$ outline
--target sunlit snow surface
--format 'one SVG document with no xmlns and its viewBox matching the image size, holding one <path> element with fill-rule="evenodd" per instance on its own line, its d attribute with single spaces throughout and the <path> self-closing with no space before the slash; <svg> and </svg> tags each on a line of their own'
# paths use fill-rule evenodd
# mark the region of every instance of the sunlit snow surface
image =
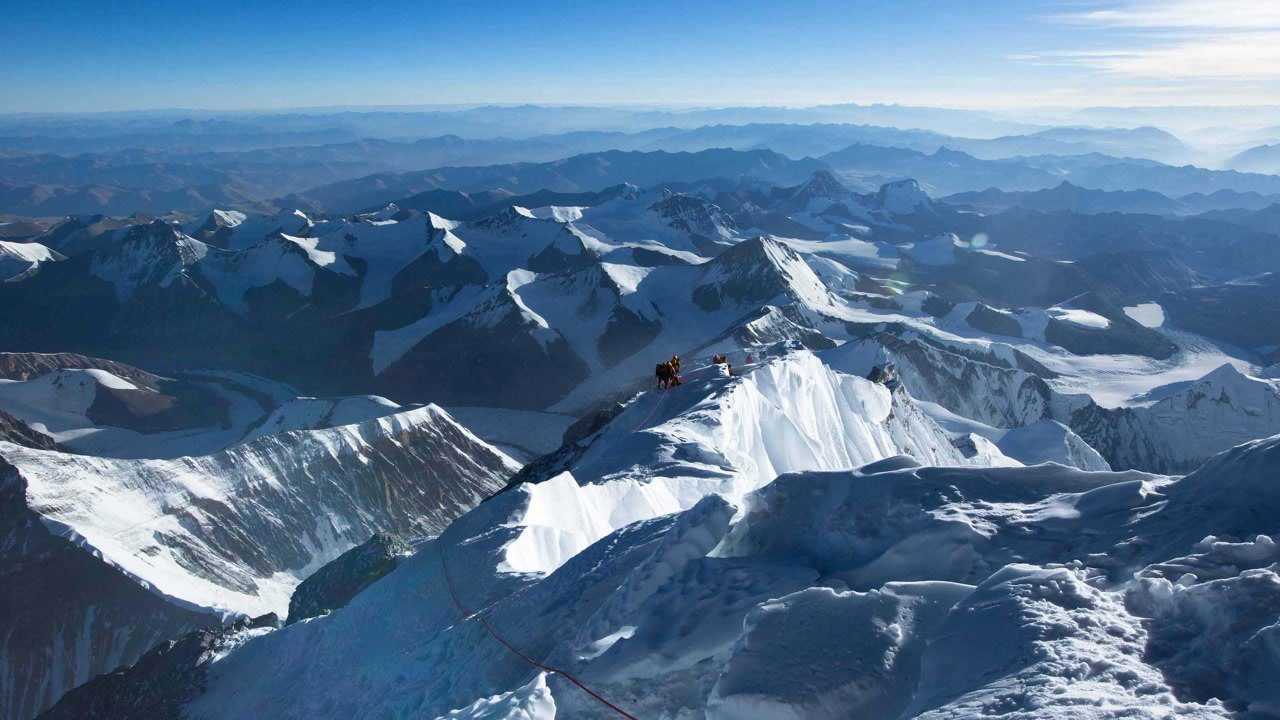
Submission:
<svg viewBox="0 0 1280 720">
<path fill-rule="evenodd" d="M 27 503 L 54 532 L 86 548 L 156 592 L 188 605 L 250 615 L 286 611 L 292 588 L 314 570 L 367 537 L 375 529 L 401 525 L 426 535 L 441 530 L 449 518 L 499 487 L 517 465 L 460 427 L 440 407 L 428 406 L 331 428 L 264 435 L 214 454 L 170 459 L 124 460 L 31 449 L 0 441 L 0 453 L 23 473 L 27 486 Z M 414 502 L 378 505 L 358 499 L 371 483 L 387 498 L 417 487 Z M 416 443 L 416 452 L 436 452 L 431 464 L 422 464 L 397 450 L 401 442 Z M 285 417 L 299 412 L 307 403 L 282 408 Z M 242 562 L 243 552 L 260 558 L 255 567 Z M 456 446 L 455 440 L 467 441 L 469 448 Z M 287 422 L 303 426 L 305 421 L 295 418 Z M 220 537 L 232 531 L 234 540 Z M 475 457 L 458 457 L 467 450 Z"/>
<path fill-rule="evenodd" d="M 570 671 L 641 717 L 696 718 L 1216 717 L 1246 705 L 1263 714 L 1280 706 L 1270 679 L 1280 664 L 1275 628 L 1278 441 L 1259 441 L 1228 452 L 1185 479 L 1108 470 L 1108 461 L 1076 432 L 1076 413 L 1090 413 L 1109 452 L 1189 470 L 1217 452 L 1280 428 L 1280 389 L 1237 352 L 1167 326 L 1155 302 L 1124 308 L 1126 315 L 1178 344 L 1172 358 L 1072 353 L 1046 339 L 1063 325 L 1100 337 L 1124 319 L 1072 306 L 988 308 L 1001 335 L 969 324 L 976 301 L 936 313 L 901 268 L 948 269 L 970 252 L 1013 264 L 1027 259 L 948 234 L 893 246 L 821 217 L 830 200 L 811 200 L 795 216 L 834 233 L 823 241 L 739 234 L 706 206 L 653 190 L 589 207 L 517 208 L 469 223 L 387 209 L 352 219 L 272 218 L 272 222 L 224 213 L 216 221 L 233 232 L 227 251 L 175 232 L 171 245 L 138 243 L 92 268 L 124 300 L 145 282 L 172 283 L 196 265 L 225 306 L 243 314 L 250 291 L 279 282 L 308 298 L 325 272 L 358 284 L 357 311 L 386 300 L 398 273 L 419 259 L 466 268 L 476 282 L 426 288 L 420 313 L 373 333 L 368 360 L 378 376 L 452 322 L 490 329 L 509 319 L 544 349 L 563 342 L 585 368 L 586 379 L 543 412 L 458 407 L 473 436 L 434 406 L 406 409 L 380 397 L 284 398 L 258 416 L 233 406 L 232 427 L 243 444 L 127 462 L 3 446 L 29 477 L 28 500 L 47 525 L 163 595 L 184 604 L 240 612 L 280 611 L 299 579 L 384 524 L 369 517 L 382 512 L 425 540 L 414 557 L 333 614 L 253 637 L 212 660 L 207 691 L 187 709 L 191 717 L 603 717 L 609 714 L 576 687 L 519 659 L 492 636 L 495 631 L 541 662 Z M 0 384 L 0 401 L 72 449 L 130 448 L 135 440 L 87 420 L 93 389 L 126 380 L 89 374 L 55 391 L 36 382 Z M 609 424 L 561 449 L 565 427 L 604 398 L 631 396 Z M 617 313 L 652 331 L 645 346 L 611 358 L 600 343 Z M 670 391 L 627 392 L 648 385 L 654 358 L 685 352 L 684 384 Z M 532 466 L 535 481 L 503 490 L 451 524 L 447 520 L 498 490 L 520 462 L 560 449 Z M 911 213 L 928 201 L 917 185 L 897 182 L 885 192 L 885 206 Z M 465 477 L 424 502 L 421 469 L 442 464 Z M 866 380 L 872 369 L 893 361 L 902 383 Z M 730 352 L 736 372 L 704 362 L 714 352 Z M 251 566 L 241 558 L 263 546 L 279 554 Z M 1189 639 L 1228 636 L 1229 647 Z M 483 612 L 488 627 L 456 606 Z"/>
<path fill-rule="evenodd" d="M 1158 328 L 1163 326 L 1165 321 L 1165 315 L 1162 306 L 1156 303 L 1144 303 L 1134 306 L 1130 306 L 1123 308 L 1124 312 L 1131 318 L 1148 328 Z"/>
<path fill-rule="evenodd" d="M 548 665 L 563 668 L 638 717 L 786 718 L 943 717 L 1229 717 L 1218 697 L 1263 708 L 1276 700 L 1268 669 L 1280 663 L 1273 604 L 1280 596 L 1273 513 L 1279 509 L 1280 438 L 1243 445 L 1182 480 L 1140 473 L 1087 472 L 1054 464 L 1001 468 L 967 467 L 938 442 L 942 431 L 907 399 L 893 399 L 883 386 L 835 373 L 815 356 L 802 353 L 769 361 L 740 378 L 696 374 L 680 389 L 642 396 L 592 439 L 567 474 L 512 489 L 477 507 L 340 612 L 251 640 L 209 668 L 209 690 L 188 708 L 191 717 L 362 715 L 415 717 L 608 717 L 600 704 L 554 674 L 544 677 L 493 639 L 480 621 L 459 615 L 448 587 L 505 639 Z"/>
</svg>

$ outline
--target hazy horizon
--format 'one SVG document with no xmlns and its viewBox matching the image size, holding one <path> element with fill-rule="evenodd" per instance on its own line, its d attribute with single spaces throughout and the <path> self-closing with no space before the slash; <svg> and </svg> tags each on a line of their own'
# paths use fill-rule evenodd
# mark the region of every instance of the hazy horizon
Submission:
<svg viewBox="0 0 1280 720">
<path fill-rule="evenodd" d="M 1097 109 L 1114 110 L 1147 110 L 1170 111 L 1188 109 L 1228 110 L 1233 109 L 1258 110 L 1280 109 L 1280 98 L 1272 102 L 1180 104 L 1176 103 L 1128 104 L 1041 105 L 1022 107 L 987 105 L 937 104 L 884 101 L 847 100 L 811 104 L 797 103 L 723 103 L 701 104 L 666 103 L 635 103 L 539 102 L 535 101 L 434 103 L 305 105 L 272 107 L 236 107 L 160 106 L 113 110 L 30 110 L 0 111 L 0 117 L 31 116 L 159 115 L 169 114 L 250 115 L 362 112 L 457 112 L 486 108 L 609 109 L 637 111 L 694 112 L 698 111 L 760 108 L 801 110 L 846 107 L 918 108 L 932 110 L 956 110 L 1011 115 L 1036 112 L 1077 112 Z"/>
<path fill-rule="evenodd" d="M 806 106 L 848 103 L 1006 110 L 1047 108 L 1210 106 L 1262 106 L 1280 103 L 1280 6 L 1252 0 L 1217 2 L 1211 14 L 1189 0 L 1109 0 L 998 2 L 967 9 L 920 0 L 891 4 L 822 0 L 780 7 L 764 2 L 683 4 L 658 0 L 639 10 L 608 5 L 581 7 L 562 1 L 482 8 L 465 3 L 395 3 L 373 11 L 340 3 L 313 3 L 306 11 L 241 2 L 194 9 L 150 3 L 44 5 L 24 2 L 6 10 L 10 30 L 0 61 L 10 74 L 0 113 L 48 113 L 188 109 L 219 112 L 345 107 L 540 105 L 697 107 Z"/>
</svg>

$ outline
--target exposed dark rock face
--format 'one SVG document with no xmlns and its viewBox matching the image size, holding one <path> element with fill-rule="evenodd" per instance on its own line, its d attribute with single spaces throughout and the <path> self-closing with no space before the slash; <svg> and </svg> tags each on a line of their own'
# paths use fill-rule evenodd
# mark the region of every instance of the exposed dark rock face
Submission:
<svg viewBox="0 0 1280 720">
<path fill-rule="evenodd" d="M 1275 321 L 1280 314 L 1280 273 L 1269 273 L 1250 278 L 1217 285 L 1186 288 L 1160 296 L 1159 301 L 1167 313 L 1169 322 L 1178 327 L 1260 352 L 1270 362 L 1280 361 L 1280 332 Z"/>
<path fill-rule="evenodd" d="M 190 632 L 175 640 L 163 642 L 142 656 L 135 664 L 103 674 L 66 694 L 57 704 L 39 716 L 39 720 L 179 720 L 184 717 L 183 706 L 204 691 L 209 659 L 244 633 L 278 626 L 278 620 L 273 613 L 251 620 L 245 619 L 223 627 L 204 628 Z"/>
<path fill-rule="evenodd" d="M 1145 429 L 1139 415 L 1129 408 L 1108 409 L 1091 404 L 1076 411 L 1069 420 L 1071 429 L 1098 451 L 1115 470 L 1140 469 L 1152 472 L 1185 472 L 1188 468 L 1176 466 L 1163 458 Z"/>
<path fill-rule="evenodd" d="M 0 716 L 20 720 L 37 715 L 68 689 L 133 660 L 157 643 L 197 628 L 219 623 L 217 615 L 183 608 L 146 589 L 113 566 L 52 532 L 25 503 L 26 483 L 17 469 L 0 458 L 0 588 L 0 616 L 3 620 L 0 645 L 4 683 L 0 685 Z M 60 717 L 126 717 L 108 714 L 73 714 Z"/>
<path fill-rule="evenodd" d="M 1021 326 L 1015 318 L 1009 315 L 999 312 L 984 304 L 979 303 L 966 318 L 966 322 L 971 326 L 982 331 L 1009 337 L 1022 337 Z"/>
<path fill-rule="evenodd" d="M 32 428 L 20 420 L 0 409 L 0 440 L 36 449 L 47 450 L 59 450 L 60 448 L 53 438 Z"/>
<path fill-rule="evenodd" d="M 550 478 L 570 467 L 590 446 L 592 437 L 626 409 L 626 405 L 620 402 L 610 402 L 586 414 L 567 428 L 564 433 L 562 447 L 527 464 L 510 479 L 507 488 L 526 482 L 539 482 Z"/>
<path fill-rule="evenodd" d="M 1078 355 L 1103 354 L 1127 354 L 1142 355 L 1158 359 L 1166 359 L 1177 353 L 1177 346 L 1163 336 L 1132 321 L 1124 322 L 1113 316 L 1108 318 L 1112 324 L 1106 329 L 1094 329 L 1050 318 L 1045 330 L 1045 340 Z"/>
<path fill-rule="evenodd" d="M 1078 262 L 1089 274 L 1098 293 L 1117 303 L 1127 304 L 1145 302 L 1158 297 L 1164 293 L 1197 286 L 1202 282 L 1201 278 L 1177 256 L 1170 251 L 1152 250 L 1098 254 L 1084 259 Z"/>
<path fill-rule="evenodd" d="M 106 371 L 140 386 L 155 389 L 161 380 L 158 376 L 127 364 L 101 358 L 91 357 L 75 353 L 0 352 L 0 378 L 11 380 L 28 380 L 55 370 L 66 369 L 97 369 Z"/>
<path fill-rule="evenodd" d="M 950 313 L 954 307 L 954 303 L 937 295 L 929 294 L 922 303 L 922 310 L 926 313 L 934 317 L 942 317 Z"/>
<path fill-rule="evenodd" d="M 901 380 L 916 398 L 935 402 L 954 411 L 999 427 L 1017 427 L 1060 414 L 1057 406 L 1068 401 L 1045 382 L 1045 378 L 1054 376 L 1032 359 L 1014 350 L 1014 365 L 992 353 L 987 354 L 931 343 L 920 337 L 905 339 L 892 332 L 878 332 L 870 337 L 883 348 L 884 360 L 894 362 Z"/>
<path fill-rule="evenodd" d="M 151 541 L 134 552 L 174 556 L 191 576 L 238 593 L 255 593 L 263 580 L 326 560 L 379 531 L 415 536 L 439 533 L 453 518 L 502 485 L 515 467 L 509 460 L 481 443 L 436 408 L 426 407 L 339 428 L 274 434 L 212 454 L 173 461 L 103 459 L 64 454 L 56 457 L 8 445 L 4 456 L 16 469 L 0 476 L 0 595 L 0 678 L 0 717 L 24 720 L 34 716 L 70 689 L 136 658 L 159 642 L 222 621 L 223 614 L 195 609 L 118 570 L 96 545 L 72 542 L 77 514 L 62 515 L 63 502 L 41 503 L 34 478 L 38 472 L 46 494 L 54 483 L 122 483 L 139 488 L 158 482 L 171 501 L 166 510 L 179 524 L 151 532 Z M 177 462 L 187 471 L 215 478 L 243 477 L 235 493 L 222 496 L 190 496 L 179 484 L 165 485 Z M 70 470 L 49 475 L 54 464 Z"/>
<path fill-rule="evenodd" d="M 982 301 L 1002 307 L 1048 307 L 1091 290 L 1090 280 L 1078 266 L 1034 257 L 1024 257 L 1019 259 L 967 250 L 957 250 L 954 264 L 931 266 L 905 259 L 903 267 L 920 281 L 928 284 L 943 296 L 959 301 Z"/>
<path fill-rule="evenodd" d="M 645 347 L 658 335 L 662 328 L 661 321 L 644 318 L 628 308 L 620 304 L 614 308 L 604 332 L 597 341 L 597 347 L 602 361 L 606 367 L 611 367 L 624 360 Z"/>
<path fill-rule="evenodd" d="M 364 543 L 349 550 L 317 571 L 297 586 L 290 600 L 287 624 L 322 615 L 344 606 L 363 589 L 395 569 L 401 558 L 410 551 L 410 546 L 395 536 L 377 533 Z"/>
<path fill-rule="evenodd" d="M 746 306 L 766 302 L 781 295 L 792 295 L 795 291 L 794 284 L 797 272 L 808 271 L 802 258 L 790 247 L 775 240 L 761 236 L 737 244 L 704 266 L 702 281 L 692 290 L 692 301 L 705 311 L 715 311 L 725 307 Z"/>
<path fill-rule="evenodd" d="M 587 376 L 588 368 L 564 339 L 559 337 L 544 343 L 533 336 L 510 296 L 501 296 L 478 307 L 472 315 L 448 324 L 431 334 L 383 372 L 379 379 L 381 392 L 393 398 L 429 397 L 442 404 L 472 404 L 534 409 L 545 407 L 560 399 Z"/>
<path fill-rule="evenodd" d="M 1096 329 L 1054 319 L 1050 320 L 1045 330 L 1045 339 L 1076 354 L 1131 354 L 1142 355 L 1158 359 L 1167 359 L 1177 352 L 1178 347 L 1161 333 L 1143 326 L 1127 316 L 1117 307 L 1107 302 L 1095 293 L 1086 293 L 1070 300 L 1070 307 L 1083 309 L 1105 317 L 1110 323 L 1105 329 Z"/>
</svg>

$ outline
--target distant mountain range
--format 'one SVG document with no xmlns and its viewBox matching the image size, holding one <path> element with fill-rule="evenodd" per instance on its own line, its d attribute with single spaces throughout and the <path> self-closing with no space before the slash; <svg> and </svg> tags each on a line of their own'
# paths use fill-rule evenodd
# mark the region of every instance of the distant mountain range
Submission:
<svg viewBox="0 0 1280 720">
<path fill-rule="evenodd" d="M 1280 193 L 1280 176 L 1232 171 L 1215 171 L 1189 165 L 1174 166 L 1143 159 L 1122 159 L 1100 154 L 1028 156 L 989 161 L 946 147 L 929 154 L 907 149 L 865 145 L 854 146 L 819 157 L 850 183 L 872 187 L 888 180 L 904 177 L 916 178 L 937 196 L 996 187 L 1008 191 L 1035 190 L 1054 187 L 1066 179 L 1078 186 L 1106 190 L 1149 190 L 1176 197 L 1197 193 L 1210 194 L 1223 190 L 1268 195 Z"/>
<path fill-rule="evenodd" d="M 380 174 L 319 187 L 275 201 L 279 207 L 302 207 L 328 212 L 351 212 L 396 199 L 438 189 L 469 191 L 499 188 L 519 194 L 545 190 L 563 193 L 592 191 L 623 183 L 646 186 L 664 182 L 688 182 L 710 178 L 751 178 L 777 184 L 798 183 L 825 165 L 814 159 L 793 160 L 770 150 L 739 151 L 724 149 L 711 149 L 694 153 L 611 151 L 579 155 L 548 163 L 520 163 L 475 167 L 447 167 L 411 173 Z"/>
<path fill-rule="evenodd" d="M 170 131 L 184 142 L 154 146 L 146 141 L 79 153 L 73 138 L 52 138 L 47 147 L 0 136 L 0 183 L 6 184 L 0 211 L 29 216 L 70 214 L 184 211 L 201 213 L 216 205 L 268 210 L 256 202 L 357 178 L 431 168 L 541 162 L 612 150 L 690 152 L 719 148 L 747 151 L 769 149 L 795 160 L 824 155 L 856 146 L 874 146 L 886 154 L 868 167 L 865 150 L 854 165 L 867 190 L 899 177 L 918 177 L 941 193 L 996 186 L 1011 190 L 1052 186 L 1055 179 L 1036 169 L 1043 163 L 1025 162 L 1031 169 L 1006 165 L 977 169 L 967 161 L 968 175 L 952 179 L 935 170 L 933 180 L 916 166 L 929 164 L 915 156 L 898 157 L 892 150 L 908 150 L 931 156 L 945 149 L 965 152 L 973 159 L 996 161 L 1014 156 L 1074 156 L 1084 153 L 1113 156 L 1182 160 L 1188 153 L 1178 138 L 1155 128 L 1117 129 L 1055 128 L 1024 135 L 1005 135 L 988 139 L 943 134 L 935 131 L 849 123 L 705 125 L 693 128 L 666 126 L 631 132 L 603 130 L 576 131 L 521 138 L 445 135 L 416 139 L 351 138 L 338 142 L 301 143 L 260 147 L 224 147 L 219 141 L 244 129 L 235 123 L 177 125 Z"/>
<path fill-rule="evenodd" d="M 1114 212 L 1165 215 L 1188 215 L 1233 209 L 1244 211 L 1260 210 L 1280 201 L 1280 195 L 1264 195 L 1254 192 L 1242 193 L 1230 190 L 1220 190 L 1210 194 L 1197 193 L 1174 198 L 1150 190 L 1120 190 L 1110 191 L 1085 188 L 1064 181 L 1056 187 L 1034 191 L 1006 191 L 993 187 L 983 191 L 959 193 L 942 198 L 945 203 L 970 207 L 985 213 L 996 213 L 1015 208 L 1048 212 L 1070 212 L 1088 214 Z"/>
<path fill-rule="evenodd" d="M 1280 174 L 1280 144 L 1267 144 L 1250 148 L 1235 155 L 1228 162 L 1228 167 L 1242 171 L 1276 174 Z"/>
<path fill-rule="evenodd" d="M 119 114 L 0 115 L 0 149 L 68 154 L 137 148 L 190 151 L 220 151 L 342 143 L 367 138 L 406 140 L 452 134 L 469 138 L 510 138 L 524 140 L 538 136 L 595 131 L 634 133 L 657 128 L 691 129 L 709 125 L 741 125 L 757 123 L 874 125 L 922 129 L 954 136 L 993 137 L 1045 130 L 1047 126 L 1009 120 L 983 111 L 889 105 L 858 105 L 853 103 L 802 108 L 772 107 L 745 107 L 677 109 L 535 105 L 426 108 L 309 109 L 266 113 L 177 110 Z"/>
</svg>

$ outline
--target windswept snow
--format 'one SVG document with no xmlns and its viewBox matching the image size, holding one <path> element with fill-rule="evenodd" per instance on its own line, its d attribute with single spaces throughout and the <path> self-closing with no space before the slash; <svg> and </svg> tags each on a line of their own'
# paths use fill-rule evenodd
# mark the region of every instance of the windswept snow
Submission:
<svg viewBox="0 0 1280 720">
<path fill-rule="evenodd" d="M 615 506 L 578 504 L 572 497 L 601 483 L 580 484 L 568 475 L 511 489 L 471 512 L 341 612 L 252 640 L 210 666 L 208 691 L 187 708 L 194 718 L 234 717 L 253 711 L 283 718 L 352 711 L 424 716 L 519 704 L 540 688 L 540 675 L 489 635 L 490 629 L 542 662 L 563 668 L 637 717 L 975 717 L 1231 717 L 1220 697 L 1265 707 L 1274 695 L 1266 673 L 1280 658 L 1267 630 L 1274 617 L 1276 543 L 1257 535 L 1278 500 L 1268 477 L 1279 446 L 1274 439 L 1226 453 L 1199 473 L 1180 479 L 1133 473 L 1085 472 L 1052 464 L 1025 468 L 930 468 L 898 455 L 852 471 L 788 473 L 731 502 L 713 492 L 678 512 L 625 524 L 560 558 L 571 549 L 543 533 L 542 562 L 509 567 L 532 530 L 553 522 L 593 536 Z M 594 699 L 553 675 L 545 683 L 558 714 L 591 718 L 605 712 Z M 1244 544 L 1199 539 L 1215 526 L 1250 539 Z M 450 592 L 483 613 L 486 624 L 457 614 Z M 344 662 L 304 659 L 361 657 L 359 677 Z M 542 492 L 560 504 L 539 507 Z M 1180 568 L 1200 566 L 1203 579 Z M 1222 632 L 1241 641 L 1214 642 Z"/>
<path fill-rule="evenodd" d="M 556 705 L 546 682 L 546 672 L 540 672 L 527 684 L 515 690 L 480 699 L 464 708 L 450 711 L 442 716 L 440 720 L 553 720 L 556 716 Z"/>
<path fill-rule="evenodd" d="M 1133 306 L 1128 306 L 1123 308 L 1125 314 L 1145 327 L 1152 328 L 1158 328 L 1163 326 L 1165 322 L 1165 314 L 1162 306 L 1156 303 L 1144 303 Z"/>
<path fill-rule="evenodd" d="M 1100 454 L 1068 427 L 1054 420 L 1046 419 L 1033 424 L 1011 429 L 1002 435 L 997 444 L 1003 453 L 1027 465 L 1051 462 L 1091 471 L 1111 470 L 1110 466 Z"/>
<path fill-rule="evenodd" d="M 97 554 L 161 594 L 191 605 L 253 615 L 286 610 L 291 588 L 314 569 L 363 540 L 375 529 L 414 529 L 423 534 L 441 530 L 448 519 L 500 485 L 516 464 L 454 423 L 441 409 L 430 406 L 340 427 L 272 435 L 212 455 L 161 460 L 117 460 L 35 450 L 0 442 L 0 453 L 26 477 L 28 504 L 52 529 Z M 386 503 L 360 501 L 368 483 L 376 483 Z M 424 467 L 413 460 L 419 452 L 438 452 Z M 250 550 L 264 562 L 250 568 L 241 558 Z M 216 538 L 231 529 L 240 540 L 224 543 Z M 412 438 L 418 449 L 402 448 L 402 439 Z M 407 505 L 392 500 L 393 495 L 415 498 Z M 283 409 L 288 416 L 305 409 L 296 405 Z"/>
<path fill-rule="evenodd" d="M 112 427 L 135 417 L 108 403 L 177 403 L 181 398 L 103 371 L 67 371 L 0 384 L 0 410 L 56 439 L 68 453 L 0 443 L 10 498 L 30 534 L 5 545 L 25 549 L 37 535 L 102 564 L 110 576 L 165 606 L 209 615 L 282 612 L 298 581 L 375 531 L 412 535 L 415 552 L 329 615 L 242 636 L 199 659 L 200 693 L 180 710 L 188 717 L 591 718 L 607 714 L 572 676 L 641 718 L 1208 718 L 1267 714 L 1280 707 L 1272 676 L 1280 667 L 1276 632 L 1280 385 L 1251 365 L 1272 349 L 1238 350 L 1168 326 L 1160 303 L 1117 304 L 1172 297 L 1157 287 L 1130 296 L 1086 267 L 988 244 L 909 179 L 860 196 L 821 171 L 793 189 L 714 182 L 687 192 L 625 188 L 597 206 L 511 207 L 463 222 L 394 205 L 345 217 L 214 212 L 192 235 L 161 221 L 105 237 L 100 250 L 21 280 L 81 267 L 104 300 L 152 318 L 150 300 L 189 295 L 230 332 L 263 324 L 323 336 L 326 351 L 357 350 L 332 364 L 342 389 L 362 383 L 392 396 L 300 397 L 292 389 L 191 372 L 226 413 L 198 428 Z M 679 386 L 653 389 L 654 362 L 682 355 Z M 133 650 L 68 664 L 60 645 L 55 666 L 77 678 Z M 461 425 L 441 408 L 412 400 L 454 401 Z M 299 376 L 298 385 L 326 393 L 323 378 Z"/>
<path fill-rule="evenodd" d="M 61 261 L 66 259 L 63 255 L 39 243 L 23 243 L 4 241 L 0 241 L 0 282 L 16 278 L 34 270 L 44 263 Z"/>
<path fill-rule="evenodd" d="M 785 472 L 853 467 L 905 451 L 933 464 L 963 464 L 968 462 L 937 425 L 907 399 L 863 378 L 835 372 L 811 353 L 800 352 L 764 363 L 741 377 L 727 378 L 710 368 L 688 375 L 686 384 L 673 391 L 648 393 L 637 398 L 573 460 L 573 478 L 563 475 L 531 488 L 527 528 L 508 546 L 506 567 L 520 572 L 548 572 L 607 533 L 627 523 L 687 508 L 709 492 L 721 493 L 732 500 Z"/>
<path fill-rule="evenodd" d="M 355 424 L 397 413 L 403 409 L 399 405 L 383 397 L 371 396 L 351 396 L 331 399 L 319 398 L 294 398 L 280 405 L 256 427 L 251 430 L 240 442 L 246 442 L 268 435 L 297 430 L 306 430 Z"/>
<path fill-rule="evenodd" d="M 1110 327 L 1110 321 L 1105 317 L 1089 311 L 1073 308 L 1054 307 L 1047 310 L 1049 316 L 1062 321 L 1092 329 L 1104 330 Z"/>
</svg>

